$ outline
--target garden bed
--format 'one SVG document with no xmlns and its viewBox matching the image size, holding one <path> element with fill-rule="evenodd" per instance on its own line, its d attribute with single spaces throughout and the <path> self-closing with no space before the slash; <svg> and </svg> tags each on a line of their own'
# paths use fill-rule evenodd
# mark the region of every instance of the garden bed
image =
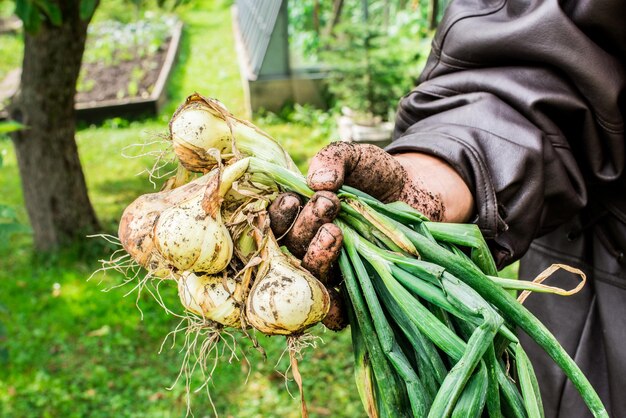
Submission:
<svg viewBox="0 0 626 418">
<path fill-rule="evenodd" d="M 147 32 L 140 27 L 148 25 L 141 22 L 117 28 L 105 28 L 99 36 L 106 43 L 125 42 L 125 49 L 110 51 L 105 48 L 99 48 L 95 45 L 91 56 L 90 49 L 86 49 L 86 59 L 78 85 L 77 102 L 77 115 L 79 119 L 92 122 L 115 116 L 128 118 L 157 114 L 166 99 L 166 84 L 176 59 L 182 32 L 182 22 L 169 20 L 165 22 L 159 22 L 159 27 L 143 38 L 138 33 Z"/>
<path fill-rule="evenodd" d="M 103 22 L 90 28 L 90 36 L 87 43 L 80 76 L 77 84 L 76 107 L 78 119 L 87 122 L 97 122 L 112 117 L 133 118 L 157 114 L 166 99 L 166 84 L 176 59 L 182 32 L 182 22 L 172 18 L 155 21 L 140 21 L 126 25 L 114 22 Z M 7 98 L 17 90 L 20 78 L 19 69 L 11 72 L 1 83 L 5 98 L 0 97 L 0 101 L 6 104 Z M 0 119 L 7 114 L 1 111 Z"/>
</svg>

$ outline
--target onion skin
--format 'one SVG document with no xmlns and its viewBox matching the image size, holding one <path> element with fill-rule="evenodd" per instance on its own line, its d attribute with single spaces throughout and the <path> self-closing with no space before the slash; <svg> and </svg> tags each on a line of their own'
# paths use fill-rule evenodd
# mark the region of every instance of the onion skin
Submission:
<svg viewBox="0 0 626 418">
<path fill-rule="evenodd" d="M 221 102 L 194 93 L 176 110 L 169 124 L 170 134 L 174 150 L 181 164 L 187 169 L 194 172 L 208 172 L 218 164 L 217 158 L 221 158 L 224 163 L 223 154 L 238 157 L 255 156 L 296 172 L 297 168 L 288 153 L 270 136 L 249 122 L 238 118 L 231 114 Z"/>
<path fill-rule="evenodd" d="M 176 189 L 143 195 L 138 198 L 125 209 L 121 218 L 118 233 L 121 242 L 123 247 L 139 265 L 147 269 L 153 275 L 159 277 L 167 277 L 170 271 L 169 267 L 159 255 L 154 242 L 154 228 L 162 212 L 177 202 L 195 194 L 202 190 L 206 185 L 208 178 L 202 178 Z"/>
<path fill-rule="evenodd" d="M 178 270 L 185 271 L 199 271 L 211 274 L 222 271 L 229 264 L 233 251 L 233 244 L 228 231 L 224 224 L 218 211 L 216 218 L 211 217 L 203 207 L 204 193 L 199 193 L 191 199 L 180 203 L 163 211 L 155 225 L 154 240 L 159 253 L 164 257 L 171 266 Z"/>
<path fill-rule="evenodd" d="M 246 316 L 249 323 L 258 330 L 267 335 L 287 335 L 298 334 L 319 322 L 327 315 L 330 307 L 330 300 L 328 292 L 321 282 L 305 270 L 292 264 L 289 259 L 280 251 L 271 232 L 264 253 L 264 262 L 260 265 L 256 280 L 246 301 Z"/>
<path fill-rule="evenodd" d="M 245 173 L 248 166 L 248 159 L 242 159 L 226 167 L 221 171 L 217 169 L 186 185 L 175 189 L 143 196 L 134 201 L 125 211 L 120 224 L 119 235 L 123 246 L 139 264 L 152 272 L 158 271 L 160 276 L 171 271 L 197 271 L 212 274 L 223 270 L 231 260 L 233 252 L 233 243 L 228 230 L 222 220 L 220 210 L 223 197 L 231 188 L 233 183 Z"/>
<path fill-rule="evenodd" d="M 217 112 L 210 108 L 203 100 L 192 100 L 188 98 L 185 104 L 180 107 L 174 115 L 170 123 L 170 134 L 175 152 L 186 169 L 196 172 L 202 172 L 212 169 L 216 164 L 215 157 L 206 154 L 208 149 L 215 149 L 221 153 L 232 153 L 231 139 L 232 135 L 226 120 L 216 116 Z"/>
<path fill-rule="evenodd" d="M 233 327 L 241 327 L 241 319 L 242 317 L 241 304 L 236 301 L 234 295 L 241 285 L 229 276 L 204 274 L 200 275 L 188 272 L 184 272 L 181 276 L 178 282 L 178 290 L 180 299 L 183 306 L 188 310 L 200 316 L 226 326 Z"/>
</svg>

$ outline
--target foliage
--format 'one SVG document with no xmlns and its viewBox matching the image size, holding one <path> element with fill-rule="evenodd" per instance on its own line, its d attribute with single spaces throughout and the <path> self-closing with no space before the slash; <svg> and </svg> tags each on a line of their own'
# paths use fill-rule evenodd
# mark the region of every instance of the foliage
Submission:
<svg viewBox="0 0 626 418">
<path fill-rule="evenodd" d="M 7 205 L 0 204 L 0 248 L 9 247 L 12 241 L 13 236 L 21 234 L 27 234 L 31 233 L 31 229 L 27 226 L 20 223 L 17 216 L 15 209 Z"/>
<path fill-rule="evenodd" d="M 168 38 L 177 22 L 176 17 L 169 15 L 156 14 L 152 12 L 146 12 L 143 19 L 127 23 L 111 20 L 95 22 L 88 29 L 88 38 L 83 59 L 85 63 L 91 63 L 100 62 L 107 66 L 116 65 L 122 61 L 151 56 L 155 54 Z"/>
<path fill-rule="evenodd" d="M 430 52 L 431 43 L 434 31 L 429 28 L 427 20 L 428 12 L 424 6 L 424 2 L 421 2 L 419 7 L 415 9 L 408 9 L 400 11 L 394 16 L 393 22 L 389 25 L 388 30 L 389 43 L 393 45 L 394 51 L 402 62 L 404 63 L 406 72 L 415 85 L 416 84 Z"/>
<path fill-rule="evenodd" d="M 398 98 L 410 90 L 413 84 L 409 75 L 406 70 L 406 64 L 401 57 L 392 52 L 391 41 L 379 31 L 369 30 L 361 26 L 345 23 L 339 29 L 341 35 L 330 43 L 330 51 L 323 55 L 334 68 L 333 77 L 328 84 L 329 91 L 334 95 L 336 101 L 342 106 L 346 106 L 362 114 L 367 114 L 380 117 L 384 120 L 388 120 L 390 111 L 395 108 Z"/>
<path fill-rule="evenodd" d="M 23 42 L 19 33 L 4 33 L 0 35 L 0 43 L 2 51 L 0 55 L 0 81 L 4 79 L 10 71 L 20 66 L 23 52 Z M 5 103 L 0 103 L 0 108 L 3 104 Z"/>
<path fill-rule="evenodd" d="M 36 33 L 39 29 L 43 21 L 47 21 L 54 26 L 61 26 L 63 18 L 61 9 L 55 0 L 15 0 L 15 13 L 22 21 L 27 32 Z M 88 20 L 93 16 L 99 0 L 80 0 L 79 11 L 82 20 Z"/>
<path fill-rule="evenodd" d="M 4 323 L 5 318 L 4 317 L 7 311 L 5 307 L 0 303 L 0 366 L 4 366 L 8 361 L 8 349 L 6 346 L 7 332 Z"/>
<path fill-rule="evenodd" d="M 15 14 L 23 21 L 25 29 L 29 32 L 37 32 L 43 21 L 48 20 L 52 25 L 59 26 L 62 22 L 62 13 L 58 4 L 53 0 L 15 0 Z M 124 14 L 128 19 L 128 3 L 134 5 L 136 11 L 158 7 L 162 9 L 168 9 L 172 10 L 181 5 L 189 2 L 189 0 L 124 0 Z M 93 16 L 100 0 L 80 0 L 79 8 L 80 18 L 83 20 L 90 20 Z M 131 14 L 132 18 L 136 18 L 136 14 Z"/>
<path fill-rule="evenodd" d="M 346 20 L 336 28 L 335 36 L 329 39 L 327 52 L 323 56 L 333 66 L 335 78 L 329 85 L 329 89 L 341 106 L 347 106 L 361 114 L 369 114 L 386 120 L 390 119 L 389 115 L 395 110 L 398 100 L 414 86 L 416 76 L 412 71 L 422 51 L 412 45 L 418 43 L 421 33 L 418 29 L 424 27 L 421 14 L 403 12 L 399 14 L 416 16 L 412 19 L 407 19 L 402 26 L 395 21 L 394 25 L 386 27 L 380 23 L 372 22 L 370 16 L 380 16 L 379 12 L 371 11 L 363 16 L 354 16 Z M 419 28 L 411 34 L 410 28 Z"/>
<path fill-rule="evenodd" d="M 319 135 L 331 136 L 334 123 L 331 114 L 325 110 L 319 109 L 307 104 L 303 105 L 295 103 L 286 105 L 277 113 L 270 112 L 262 109 L 257 112 L 257 122 L 260 126 L 284 124 L 286 123 L 298 125 L 311 128 L 319 129 Z"/>
<path fill-rule="evenodd" d="M 13 15 L 15 7 L 16 6 L 12 3 L 14 2 L 6 1 L 0 1 L 0 18 L 5 19 Z"/>
<path fill-rule="evenodd" d="M 20 223 L 15 209 L 8 205 L 0 204 L 0 248 L 5 248 L 10 245 L 13 236 L 21 234 L 27 234 L 31 232 L 31 229 L 27 226 Z M 0 137 L 9 133 L 23 129 L 24 126 L 14 121 L 0 121 Z M 0 171 L 3 168 L 4 152 L 0 152 Z M 0 341 L 2 340 L 3 332 L 2 323 L 0 323 Z M 0 346 L 0 357 L 2 357 L 2 349 Z M 0 303 L 0 313 L 2 310 L 2 306 Z"/>
<path fill-rule="evenodd" d="M 394 110 L 400 97 L 407 93 L 414 85 L 427 57 L 432 33 L 428 28 L 428 2 L 398 2 L 382 0 L 344 1 L 340 16 L 334 16 L 331 5 L 308 0 L 290 6 L 290 27 L 292 31 L 290 39 L 294 49 L 302 48 L 294 55 L 308 57 L 309 62 L 322 62 L 330 67 L 333 77 L 327 86 L 335 100 L 336 107 L 346 106 L 363 115 L 372 115 L 386 120 Z M 313 29 L 313 21 L 317 21 L 322 30 Z M 312 17 L 317 2 L 316 20 Z M 340 22 L 333 26 L 333 20 Z"/>
<path fill-rule="evenodd" d="M 16 0 L 16 7 L 15 12 L 18 17 L 23 21 L 25 30 L 29 32 L 37 32 L 43 20 L 46 19 L 55 26 L 60 26 L 62 22 L 62 14 L 60 8 L 55 2 L 48 0 Z M 84 0 L 85 3 L 91 3 L 91 0 Z"/>
<path fill-rule="evenodd" d="M 321 42 L 322 32 L 332 18 L 332 1 L 310 1 L 295 1 L 289 2 L 289 7 L 288 11 L 289 15 L 288 26 L 290 55 L 293 66 L 305 66 L 319 63 L 319 59 L 318 52 L 321 46 Z"/>
<path fill-rule="evenodd" d="M 15 121 L 11 120 L 6 120 L 8 121 L 0 121 L 0 135 L 4 135 L 18 130 L 23 129 L 23 125 Z M 0 169 L 2 166 L 2 161 L 0 157 Z"/>
</svg>

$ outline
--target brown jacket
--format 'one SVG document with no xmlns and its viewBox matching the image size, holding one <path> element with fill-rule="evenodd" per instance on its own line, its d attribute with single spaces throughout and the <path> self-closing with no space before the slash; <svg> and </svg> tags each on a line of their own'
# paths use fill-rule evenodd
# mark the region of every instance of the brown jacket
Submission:
<svg viewBox="0 0 626 418">
<path fill-rule="evenodd" d="M 571 298 L 532 296 L 527 304 L 548 325 L 591 378 L 613 416 L 626 418 L 626 347 L 626 238 L 626 160 L 624 125 L 626 114 L 626 0 L 582 1 L 531 0 L 521 1 L 493 0 L 463 0 L 450 3 L 433 42 L 432 51 L 418 86 L 401 100 L 396 121 L 395 139 L 388 152 L 420 151 L 440 156 L 457 169 L 475 195 L 477 222 L 489 240 L 499 267 L 524 256 L 520 276 L 530 278 L 554 261 L 580 266 L 592 280 L 583 293 Z M 542 353 L 532 353 L 546 401 L 546 416 L 576 417 L 588 416 L 573 389 Z"/>
</svg>

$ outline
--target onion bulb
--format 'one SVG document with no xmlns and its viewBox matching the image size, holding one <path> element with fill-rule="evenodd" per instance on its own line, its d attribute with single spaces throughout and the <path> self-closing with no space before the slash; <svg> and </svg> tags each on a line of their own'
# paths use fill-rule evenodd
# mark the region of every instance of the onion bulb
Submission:
<svg viewBox="0 0 626 418">
<path fill-rule="evenodd" d="M 246 316 L 249 323 L 258 330 L 265 334 L 272 335 L 287 335 L 296 334 L 321 321 L 328 313 L 330 304 L 329 295 L 324 285 L 307 271 L 292 264 L 287 256 L 281 252 L 271 232 L 269 232 L 263 256 L 264 260 L 259 266 L 256 279 L 246 301 Z"/>
<path fill-rule="evenodd" d="M 154 227 L 161 214 L 168 208 L 203 191 L 211 177 L 205 176 L 176 189 L 142 195 L 129 205 L 124 211 L 120 221 L 118 235 L 124 248 L 138 264 L 148 270 L 154 277 L 167 277 L 170 272 L 168 265 L 156 249 L 154 238 Z"/>
<path fill-rule="evenodd" d="M 193 94 L 177 109 L 170 122 L 170 137 L 173 143 L 174 150 L 183 166 L 190 171 L 199 172 L 207 172 L 217 165 L 216 153 L 230 155 L 239 153 L 243 156 L 254 156 L 292 170 L 297 170 L 291 158 L 278 143 L 267 134 L 248 122 L 237 118 L 228 111 L 222 103 L 214 99 L 206 98 L 198 94 Z"/>
<path fill-rule="evenodd" d="M 236 301 L 234 296 L 241 285 L 234 279 L 229 276 L 204 274 L 196 274 L 189 272 L 184 272 L 178 282 L 178 291 L 181 302 L 186 309 L 196 314 L 225 326 L 236 327 L 241 327 L 241 304 Z"/>
<path fill-rule="evenodd" d="M 248 166 L 248 159 L 243 159 L 221 170 L 216 169 L 204 176 L 184 186 L 165 192 L 156 193 L 140 197 L 125 210 L 120 224 L 119 237 L 124 247 L 138 263 L 152 272 L 158 271 L 160 276 L 172 269 L 180 271 L 199 271 L 212 274 L 223 270 L 229 264 L 233 251 L 233 244 L 229 233 L 221 218 L 220 207 L 224 195 L 230 190 L 232 183 L 244 174 Z"/>
</svg>

